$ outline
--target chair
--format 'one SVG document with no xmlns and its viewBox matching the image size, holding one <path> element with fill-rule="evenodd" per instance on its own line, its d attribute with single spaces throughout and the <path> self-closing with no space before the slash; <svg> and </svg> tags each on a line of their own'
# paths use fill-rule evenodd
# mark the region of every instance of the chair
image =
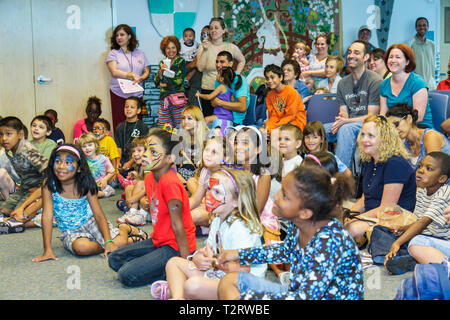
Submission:
<svg viewBox="0 0 450 320">
<path fill-rule="evenodd" d="M 243 125 L 255 125 L 256 119 L 255 113 L 256 101 L 257 96 L 254 94 L 250 94 L 250 101 L 245 117 L 243 121 Z"/>
<path fill-rule="evenodd" d="M 449 114 L 449 95 L 441 93 L 437 91 L 430 91 L 428 94 L 428 100 L 432 115 L 434 129 L 442 133 L 444 133 L 439 126 L 448 118 Z"/>
<path fill-rule="evenodd" d="M 324 93 L 326 94 L 313 95 L 309 101 L 307 112 L 307 122 L 315 121 L 319 121 L 323 123 L 331 123 L 335 121 L 335 117 L 339 114 L 339 107 L 337 101 L 337 95 L 333 93 Z"/>
</svg>

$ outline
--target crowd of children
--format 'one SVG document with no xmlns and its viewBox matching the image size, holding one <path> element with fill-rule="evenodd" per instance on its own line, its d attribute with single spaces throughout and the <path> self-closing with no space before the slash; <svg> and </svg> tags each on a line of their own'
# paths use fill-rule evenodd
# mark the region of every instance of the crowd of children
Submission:
<svg viewBox="0 0 450 320">
<path fill-rule="evenodd" d="M 269 65 L 264 71 L 268 93 L 264 96 L 268 117 L 262 127 L 237 124 L 233 111 L 216 103 L 213 114 L 204 118 L 201 106 L 187 105 L 188 97 L 233 102 L 238 98 L 234 94 L 243 86 L 243 78 L 231 66 L 218 68 L 215 90 L 205 94 L 196 89 L 196 51 L 199 47 L 194 30 L 186 28 L 181 41 L 173 36 L 163 38 L 160 48 L 165 57 L 160 63 L 155 80 L 161 91 L 158 123 L 150 129 L 140 118 L 144 101 L 136 97 L 126 97 L 123 109 L 125 120 L 114 129 L 101 115 L 101 100 L 94 96 L 87 98 L 86 117 L 75 124 L 73 134 L 74 144 L 67 143 L 65 134 L 57 128 L 58 114 L 52 109 L 34 117 L 28 129 L 18 117 L 7 116 L 0 119 L 0 234 L 19 233 L 30 227 L 41 227 L 43 236 L 43 254 L 34 258 L 35 262 L 58 259 L 52 250 L 51 233 L 54 225 L 60 230 L 63 247 L 75 255 L 82 256 L 104 253 L 110 268 L 116 272 L 119 282 L 129 287 L 151 285 L 151 296 L 160 299 L 364 299 L 363 267 L 357 242 L 346 229 L 348 221 L 344 216 L 343 201 L 353 198 L 356 186 L 350 169 L 331 152 L 324 126 L 320 121 L 307 122 L 305 102 L 310 91 L 335 93 L 345 61 L 339 56 L 316 57 L 325 64 L 323 80 L 310 71 L 309 48 L 303 40 L 295 44 L 293 53 L 281 66 Z M 396 274 L 409 270 L 416 263 L 442 262 L 450 256 L 450 228 L 443 211 L 450 206 L 450 190 L 447 182 L 450 175 L 450 156 L 443 152 L 430 152 L 418 161 L 416 174 L 417 200 L 414 212 L 417 222 L 391 231 L 396 237 L 387 250 L 384 263 L 388 272 Z M 122 193 L 117 202 L 117 227 L 107 221 L 99 198 L 113 197 L 118 192 Z M 370 137 L 375 145 L 381 133 L 364 130 L 361 148 L 369 150 Z M 279 283 L 273 283 L 265 279 L 268 267 L 276 273 Z M 204 247 L 197 249 L 198 235 L 207 235 Z M 408 243 L 407 257 L 397 255 L 401 246 Z M 152 223 L 152 231 L 149 235 L 138 227 Z M 308 94 L 302 97 L 296 84 L 299 80 Z"/>
</svg>

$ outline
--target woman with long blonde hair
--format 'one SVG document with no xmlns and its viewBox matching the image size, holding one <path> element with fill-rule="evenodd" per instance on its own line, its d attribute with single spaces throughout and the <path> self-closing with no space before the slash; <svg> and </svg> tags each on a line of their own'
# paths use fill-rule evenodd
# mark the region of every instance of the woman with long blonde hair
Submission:
<svg viewBox="0 0 450 320">
<path fill-rule="evenodd" d="M 369 227 L 371 223 L 366 220 L 372 220 L 376 221 L 377 213 L 386 206 L 398 205 L 410 211 L 414 211 L 416 196 L 416 188 L 415 173 L 408 161 L 408 153 L 403 144 L 394 125 L 388 122 L 384 116 L 380 115 L 371 115 L 364 120 L 360 133 L 357 140 L 360 158 L 363 163 L 362 174 L 362 183 L 363 195 L 353 206 L 350 210 L 354 211 L 363 212 L 355 218 L 345 221 L 346 227 L 352 236 L 358 241 L 364 242 L 362 238 Z"/>
</svg>

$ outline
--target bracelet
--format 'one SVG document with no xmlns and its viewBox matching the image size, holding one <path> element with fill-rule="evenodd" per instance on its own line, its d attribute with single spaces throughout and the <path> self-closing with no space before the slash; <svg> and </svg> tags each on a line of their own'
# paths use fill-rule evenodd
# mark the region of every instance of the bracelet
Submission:
<svg viewBox="0 0 450 320">
<path fill-rule="evenodd" d="M 108 242 L 113 242 L 113 240 L 108 240 L 106 241 L 105 241 L 103 245 L 105 246 Z"/>
</svg>

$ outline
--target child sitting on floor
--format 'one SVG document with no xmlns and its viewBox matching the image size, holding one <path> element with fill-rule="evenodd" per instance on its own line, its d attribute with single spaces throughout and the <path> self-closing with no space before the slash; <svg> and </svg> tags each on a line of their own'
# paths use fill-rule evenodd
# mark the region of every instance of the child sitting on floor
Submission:
<svg viewBox="0 0 450 320">
<path fill-rule="evenodd" d="M 392 274 L 401 274 L 405 272 L 413 270 L 416 261 L 421 264 L 430 263 L 441 263 L 443 259 L 450 256 L 450 226 L 446 222 L 444 215 L 444 210 L 450 203 L 450 187 L 446 182 L 450 176 L 450 156 L 442 152 L 431 152 L 423 158 L 416 172 L 417 198 L 414 214 L 418 220 L 413 224 L 400 229 L 394 230 L 395 234 L 403 233 L 392 245 L 390 251 L 385 258 L 385 267 L 388 272 Z M 411 256 L 406 256 L 398 257 L 397 253 L 402 245 L 409 242 L 408 251 Z"/>
<path fill-rule="evenodd" d="M 109 158 L 115 169 L 116 174 L 118 171 L 118 167 L 120 159 L 120 155 L 118 150 L 117 145 L 114 140 L 110 135 L 110 125 L 108 121 L 102 118 L 100 118 L 95 121 L 93 128 L 93 132 L 98 141 L 99 146 L 100 148 L 100 152 L 104 155 Z"/>
<path fill-rule="evenodd" d="M 223 250 L 218 258 L 219 266 L 231 262 L 237 262 L 241 265 L 252 265 L 258 263 L 291 263 L 290 282 L 288 286 L 268 281 L 243 272 L 235 272 L 226 274 L 219 283 L 218 294 L 220 300 L 242 299 L 249 300 L 253 299 L 270 300 L 282 299 L 315 300 L 355 300 L 364 298 L 363 270 L 358 249 L 352 237 L 335 217 L 342 201 L 350 196 L 353 191 L 349 182 L 351 178 L 341 174 L 336 175 L 336 179 L 332 184 L 330 175 L 324 168 L 300 166 L 289 173 L 282 181 L 282 188 L 275 196 L 273 212 L 278 216 L 290 220 L 289 230 L 284 242 L 259 247 L 233 250 Z"/>
<path fill-rule="evenodd" d="M 120 225 L 113 229 L 111 224 L 107 222 L 97 197 L 97 184 L 90 173 L 89 168 L 83 153 L 73 145 L 62 145 L 53 151 L 49 160 L 49 166 L 46 171 L 46 179 L 42 189 L 43 207 L 42 225 L 44 252 L 42 256 L 35 257 L 32 261 L 37 262 L 49 260 L 57 260 L 52 248 L 52 222 L 54 217 L 62 234 L 60 238 L 65 249 L 78 256 L 88 256 L 104 252 L 105 258 L 111 252 L 134 241 L 146 239 L 146 235 L 143 231 L 125 224 Z"/>
<path fill-rule="evenodd" d="M 115 175 L 115 170 L 111 162 L 107 157 L 100 153 L 100 149 L 98 141 L 94 134 L 90 133 L 85 133 L 80 136 L 78 140 L 78 146 L 83 152 L 86 157 L 87 162 L 90 170 L 97 184 L 98 188 L 98 197 L 100 198 L 113 196 L 115 194 L 115 190 L 107 183 L 111 182 Z"/>
<path fill-rule="evenodd" d="M 49 109 L 44 112 L 45 116 L 49 117 L 51 121 L 52 131 L 48 139 L 50 139 L 54 141 L 59 145 L 64 144 L 65 142 L 65 136 L 62 130 L 58 128 L 55 126 L 58 121 L 58 116 L 57 112 L 53 109 Z"/>
<path fill-rule="evenodd" d="M 227 272 L 240 270 L 245 272 L 249 272 L 259 277 L 264 278 L 267 265 L 238 267 L 230 265 L 225 269 L 218 269 L 215 265 L 217 255 L 223 250 L 243 248 L 261 245 L 262 226 L 259 217 L 256 206 L 255 185 L 250 174 L 241 170 L 223 168 L 211 174 L 209 181 L 209 190 L 206 197 L 206 207 L 208 212 L 214 216 L 211 226 L 211 230 L 205 246 L 186 259 L 177 257 L 170 259 L 166 266 L 167 281 L 159 281 L 152 284 L 152 294 L 154 298 L 164 300 L 168 298 L 176 299 L 217 300 L 217 288 L 220 280 Z"/>
<path fill-rule="evenodd" d="M 54 141 L 48 138 L 52 131 L 51 119 L 45 116 L 39 115 L 34 117 L 30 124 L 30 130 L 32 138 L 30 141 L 32 145 L 36 147 L 36 148 L 42 155 L 48 159 L 50 155 L 53 150 L 57 145 Z"/>
<path fill-rule="evenodd" d="M 36 199 L 40 197 L 40 191 L 44 176 L 43 172 L 47 166 L 48 159 L 43 156 L 26 138 L 27 130 L 19 118 L 14 117 L 6 117 L 0 120 L 0 140 L 5 150 L 5 153 L 20 180 L 20 188 L 18 188 L 0 205 L 0 214 L 8 217 L 24 202 L 36 191 Z M 7 220 L 7 225 L 2 227 L 1 233 L 8 233 L 23 232 L 24 228 L 23 223 L 13 218 Z M 23 212 L 16 211 L 14 216 L 19 215 L 24 219 L 28 219 Z"/>
<path fill-rule="evenodd" d="M 145 225 L 147 220 L 149 222 L 149 214 L 144 208 L 143 201 L 145 201 L 146 193 L 144 182 L 144 172 L 142 166 L 143 159 L 146 151 L 146 138 L 142 137 L 133 139 L 131 146 L 132 155 L 134 163 L 134 170 L 130 172 L 128 177 L 130 182 L 130 184 L 125 187 L 125 199 L 118 200 L 116 206 L 125 214 L 118 218 L 116 222 L 126 222 L 133 225 Z"/>
<path fill-rule="evenodd" d="M 172 138 L 172 134 L 164 130 L 151 130 L 147 139 L 148 147 L 143 161 L 144 171 L 149 170 L 145 177 L 145 188 L 150 205 L 153 228 L 153 232 L 147 240 L 117 250 L 110 254 L 108 258 L 109 266 L 118 273 L 118 280 L 127 287 L 134 287 L 147 285 L 159 280 L 166 280 L 165 267 L 168 260 L 176 255 L 186 258 L 196 250 L 195 226 L 193 223 L 189 208 L 189 201 L 186 190 L 174 171 L 170 169 L 175 161 L 173 151 L 178 142 Z"/>
</svg>

